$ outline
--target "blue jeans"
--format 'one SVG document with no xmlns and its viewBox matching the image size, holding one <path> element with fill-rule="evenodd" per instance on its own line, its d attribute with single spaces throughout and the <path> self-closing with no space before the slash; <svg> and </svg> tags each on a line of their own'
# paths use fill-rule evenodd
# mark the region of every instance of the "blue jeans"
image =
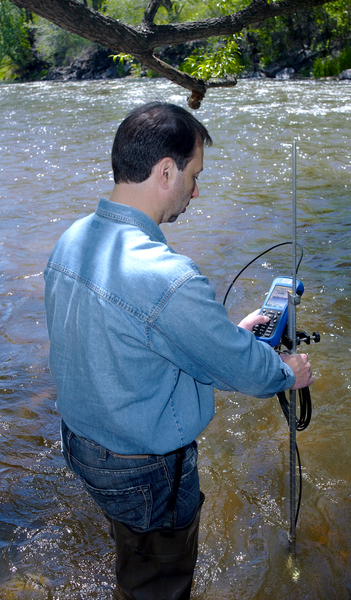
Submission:
<svg viewBox="0 0 351 600">
<path fill-rule="evenodd" d="M 176 460 L 175 454 L 126 456 L 115 454 L 91 440 L 75 435 L 62 420 L 61 429 L 63 454 L 68 466 L 81 480 L 86 490 L 108 516 L 138 531 L 144 532 L 162 526 L 163 520 L 174 479 Z M 175 511 L 174 528 L 186 527 L 193 519 L 200 503 L 200 493 L 197 463 L 197 445 L 195 441 L 185 447 L 185 454 Z"/>
</svg>

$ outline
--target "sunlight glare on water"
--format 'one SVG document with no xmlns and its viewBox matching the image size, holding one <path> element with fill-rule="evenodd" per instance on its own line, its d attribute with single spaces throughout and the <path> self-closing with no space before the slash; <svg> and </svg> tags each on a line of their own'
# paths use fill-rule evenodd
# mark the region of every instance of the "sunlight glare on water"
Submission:
<svg viewBox="0 0 351 600">
<path fill-rule="evenodd" d="M 240 81 L 236 88 L 210 91 L 196 115 L 208 128 L 215 144 L 205 152 L 205 168 L 199 179 L 200 195 L 175 224 L 162 226 L 169 243 L 177 251 L 190 256 L 215 288 L 219 302 L 236 273 L 250 260 L 273 244 L 291 239 L 291 143 L 296 139 L 298 156 L 298 240 L 306 252 L 299 273 L 306 289 L 297 316 L 298 328 L 321 333 L 321 344 L 301 347 L 301 351 L 308 351 L 316 381 L 312 388 L 313 414 L 309 429 L 297 435 L 303 470 L 303 497 L 297 531 L 296 557 L 290 554 L 287 534 L 289 485 L 288 430 L 276 399 L 260 400 L 225 391 L 216 393 L 216 416 L 198 440 L 201 486 L 206 495 L 201 521 L 199 557 L 192 594 L 193 600 L 350 600 L 351 591 L 350 360 L 350 313 L 351 87 L 347 81 Z M 2 125 L 0 136 L 1 259 L 0 296 L 1 371 L 0 378 L 1 491 L 0 518 L 0 597 L 4 599 L 121 599 L 114 580 L 114 551 L 103 517 L 66 468 L 60 454 L 59 418 L 55 410 L 55 391 L 47 365 L 48 346 L 43 301 L 43 272 L 54 242 L 75 219 L 93 212 L 100 196 L 108 196 L 112 185 L 110 151 L 116 128 L 129 110 L 140 103 L 161 98 L 186 107 L 186 91 L 163 80 L 120 80 L 107 82 L 4 84 L 0 86 Z M 260 306 L 274 276 L 291 273 L 291 250 L 287 247 L 267 254 L 244 272 L 228 296 L 227 309 L 234 322 Z"/>
</svg>

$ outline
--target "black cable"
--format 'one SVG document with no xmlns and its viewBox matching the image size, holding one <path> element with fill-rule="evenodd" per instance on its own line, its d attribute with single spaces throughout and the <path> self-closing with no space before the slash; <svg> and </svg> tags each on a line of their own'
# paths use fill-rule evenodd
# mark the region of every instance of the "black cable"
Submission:
<svg viewBox="0 0 351 600">
<path fill-rule="evenodd" d="M 301 465 L 300 456 L 297 444 L 295 444 L 296 454 L 298 459 L 299 473 L 300 476 L 299 479 L 300 484 L 299 489 L 299 495 L 297 507 L 295 515 L 295 527 L 296 527 L 298 519 L 299 512 L 301 504 L 302 492 L 302 470 Z"/>
<path fill-rule="evenodd" d="M 241 274 L 254 262 L 270 251 L 278 247 L 286 245 L 292 245 L 292 242 L 284 242 L 273 246 L 269 248 L 257 256 L 246 265 L 241 270 L 236 276 L 228 288 L 223 301 L 223 305 L 225 305 L 228 295 L 232 287 Z M 296 276 L 303 256 L 303 249 L 298 243 L 296 244 L 300 250 L 300 257 L 296 269 Z"/>
<path fill-rule="evenodd" d="M 309 387 L 306 387 L 298 390 L 300 405 L 300 418 L 296 420 L 296 431 L 304 431 L 308 426 L 310 422 L 312 414 L 312 405 Z M 296 454 L 298 459 L 299 475 L 299 496 L 295 516 L 295 526 L 296 526 L 300 509 L 302 494 L 302 471 L 300 457 L 297 443 L 295 443 Z M 279 392 L 277 395 L 284 415 L 289 426 L 289 403 L 284 392 Z"/>
<path fill-rule="evenodd" d="M 300 407 L 300 418 L 296 420 L 296 430 L 301 431 L 305 430 L 308 426 L 310 422 L 312 414 L 312 405 L 309 387 L 306 387 L 298 390 L 299 395 Z M 284 415 L 289 424 L 289 403 L 286 397 L 285 392 L 279 392 L 277 395 Z"/>
</svg>

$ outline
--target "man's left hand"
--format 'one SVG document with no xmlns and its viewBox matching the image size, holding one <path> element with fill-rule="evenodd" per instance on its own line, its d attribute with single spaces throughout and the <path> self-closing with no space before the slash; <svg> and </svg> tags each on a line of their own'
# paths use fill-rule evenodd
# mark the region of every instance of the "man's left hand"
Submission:
<svg viewBox="0 0 351 600">
<path fill-rule="evenodd" d="M 269 317 L 261 315 L 258 314 L 260 309 L 257 309 L 257 310 L 251 313 L 244 318 L 238 325 L 240 327 L 252 332 L 254 326 L 260 324 L 264 324 L 268 322 L 270 320 Z"/>
</svg>

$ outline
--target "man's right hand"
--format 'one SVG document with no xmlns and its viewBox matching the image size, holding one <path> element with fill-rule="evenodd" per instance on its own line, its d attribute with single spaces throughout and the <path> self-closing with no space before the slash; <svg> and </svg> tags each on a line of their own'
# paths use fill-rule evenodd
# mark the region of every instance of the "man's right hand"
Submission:
<svg viewBox="0 0 351 600">
<path fill-rule="evenodd" d="M 293 370 L 295 377 L 295 385 L 290 389 L 297 390 L 306 387 L 310 385 L 314 382 L 314 378 L 312 376 L 311 366 L 308 360 L 308 356 L 305 354 L 280 354 L 280 358 Z"/>
</svg>

